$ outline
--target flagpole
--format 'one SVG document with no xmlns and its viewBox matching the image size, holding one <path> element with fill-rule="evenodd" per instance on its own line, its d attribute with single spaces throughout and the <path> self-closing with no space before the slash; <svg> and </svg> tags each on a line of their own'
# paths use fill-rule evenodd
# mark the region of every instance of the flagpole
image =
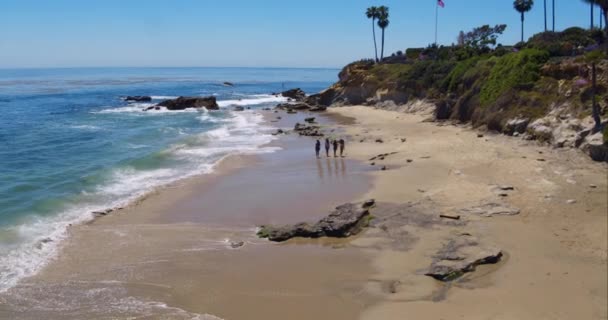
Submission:
<svg viewBox="0 0 608 320">
<path fill-rule="evenodd" d="M 437 2 L 435 2 L 436 11 L 435 14 L 436 21 L 435 22 L 435 45 L 437 45 L 438 31 L 438 8 L 439 6 Z"/>
</svg>

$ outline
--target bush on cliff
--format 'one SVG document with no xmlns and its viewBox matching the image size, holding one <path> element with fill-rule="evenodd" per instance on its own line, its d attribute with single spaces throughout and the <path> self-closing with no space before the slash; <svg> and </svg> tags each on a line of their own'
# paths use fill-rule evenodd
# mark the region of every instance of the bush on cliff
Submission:
<svg viewBox="0 0 608 320">
<path fill-rule="evenodd" d="M 536 49 L 526 49 L 519 52 L 508 54 L 499 58 L 493 67 L 488 78 L 481 87 L 480 96 L 480 102 L 482 106 L 486 106 L 497 100 L 502 94 L 511 89 L 531 89 L 536 81 L 540 78 L 540 70 L 542 66 L 549 58 L 548 52 Z"/>
</svg>

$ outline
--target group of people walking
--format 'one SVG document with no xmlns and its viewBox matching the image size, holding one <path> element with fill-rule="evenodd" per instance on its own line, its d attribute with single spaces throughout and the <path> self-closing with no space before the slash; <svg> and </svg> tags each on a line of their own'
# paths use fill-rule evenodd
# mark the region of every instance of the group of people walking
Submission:
<svg viewBox="0 0 608 320">
<path fill-rule="evenodd" d="M 329 138 L 325 138 L 325 149 L 327 157 L 330 157 L 330 150 L 333 145 L 333 151 L 334 157 L 337 157 L 338 150 L 339 148 L 340 157 L 343 157 L 345 147 L 345 143 L 344 139 L 338 139 L 340 140 L 335 139 L 331 142 Z M 321 143 L 320 139 L 316 139 L 315 149 L 317 158 L 321 157 L 320 156 L 321 148 Z"/>
</svg>

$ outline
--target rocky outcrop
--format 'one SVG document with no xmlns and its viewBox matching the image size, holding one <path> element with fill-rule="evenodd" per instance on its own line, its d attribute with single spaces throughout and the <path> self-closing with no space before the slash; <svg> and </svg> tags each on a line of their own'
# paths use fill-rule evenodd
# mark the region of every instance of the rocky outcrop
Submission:
<svg viewBox="0 0 608 320">
<path fill-rule="evenodd" d="M 296 123 L 294 129 L 295 132 L 302 136 L 321 137 L 325 135 L 320 131 L 320 126 L 316 124 L 306 124 Z"/>
<path fill-rule="evenodd" d="M 336 238 L 345 238 L 357 234 L 368 225 L 370 217 L 369 209 L 374 205 L 375 201 L 371 200 L 361 204 L 356 204 L 348 203 L 337 207 L 331 214 L 314 224 L 302 223 L 286 226 L 261 226 L 257 234 L 259 237 L 268 239 L 275 242 L 283 242 L 296 237 L 309 238 L 331 237 Z"/>
<path fill-rule="evenodd" d="M 152 98 L 149 96 L 128 96 L 124 98 L 125 101 L 130 102 L 148 102 L 152 101 Z"/>
<path fill-rule="evenodd" d="M 304 91 L 299 88 L 294 88 L 296 89 L 291 89 L 283 92 L 280 94 L 284 97 L 293 99 L 297 101 L 303 101 L 306 97 L 306 95 Z"/>
<path fill-rule="evenodd" d="M 182 110 L 192 108 L 205 108 L 209 110 L 219 110 L 219 106 L 214 96 L 210 96 L 208 97 L 180 97 L 176 99 L 166 100 L 158 104 L 158 106 L 166 107 L 169 110 Z"/>
<path fill-rule="evenodd" d="M 506 124 L 504 133 L 508 135 L 517 135 L 525 133 L 527 128 L 530 121 L 529 119 L 525 118 L 515 118 L 510 120 L 506 122 Z"/>
<path fill-rule="evenodd" d="M 586 137 L 585 142 L 581 145 L 581 149 L 588 153 L 594 161 L 604 162 L 608 162 L 608 142 L 605 142 L 602 132 L 597 132 L 597 133 L 590 135 Z"/>
<path fill-rule="evenodd" d="M 433 260 L 425 275 L 432 277 L 440 281 L 453 281 L 463 276 L 464 274 L 475 271 L 477 266 L 487 264 L 495 264 L 500 261 L 503 255 L 502 251 L 498 248 L 483 245 L 474 237 L 467 233 L 463 233 L 451 239 L 434 255 Z"/>
</svg>

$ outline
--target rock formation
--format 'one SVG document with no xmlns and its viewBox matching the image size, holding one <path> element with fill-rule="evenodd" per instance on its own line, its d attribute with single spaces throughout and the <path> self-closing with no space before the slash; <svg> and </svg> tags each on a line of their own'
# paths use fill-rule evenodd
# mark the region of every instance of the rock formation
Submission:
<svg viewBox="0 0 608 320">
<path fill-rule="evenodd" d="M 477 266 L 485 264 L 494 264 L 500 261 L 503 255 L 501 249 L 481 245 L 476 238 L 467 233 L 463 233 L 451 239 L 434 255 L 433 260 L 429 268 L 424 274 L 441 281 L 452 281 L 458 279 L 466 273 L 475 271 Z"/>
<path fill-rule="evenodd" d="M 180 97 L 176 99 L 166 100 L 158 104 L 158 106 L 166 107 L 169 110 L 182 110 L 190 108 L 205 108 L 209 110 L 220 110 L 216 100 L 215 96 L 210 96 L 208 97 Z"/>
<path fill-rule="evenodd" d="M 291 89 L 283 92 L 280 94 L 284 97 L 293 99 L 296 101 L 303 101 L 306 97 L 306 95 L 304 91 L 299 88 L 294 88 L 296 89 Z"/>
<path fill-rule="evenodd" d="M 278 242 L 283 242 L 295 237 L 312 238 L 328 237 L 343 238 L 358 234 L 362 229 L 368 225 L 370 217 L 369 210 L 375 203 L 372 199 L 362 204 L 356 204 L 348 203 L 337 207 L 331 214 L 314 224 L 302 223 L 285 226 L 261 226 L 257 234 L 262 238 L 267 238 L 271 241 Z"/>
<path fill-rule="evenodd" d="M 149 96 L 128 96 L 124 98 L 125 101 L 132 102 L 149 102 L 153 99 Z"/>
</svg>

